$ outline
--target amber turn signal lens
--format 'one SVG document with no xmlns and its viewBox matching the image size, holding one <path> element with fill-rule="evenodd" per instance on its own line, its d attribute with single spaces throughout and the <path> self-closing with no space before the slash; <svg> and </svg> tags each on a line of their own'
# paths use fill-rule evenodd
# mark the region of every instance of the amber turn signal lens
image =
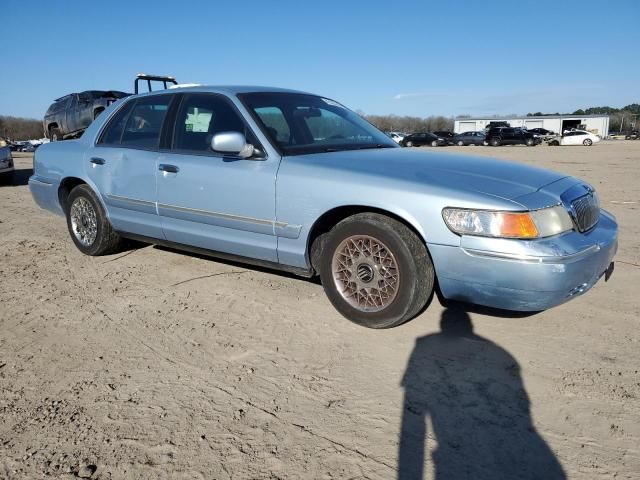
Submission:
<svg viewBox="0 0 640 480">
<path fill-rule="evenodd" d="M 499 226 L 500 236 L 504 237 L 519 238 L 536 238 L 538 235 L 538 231 L 529 213 L 500 213 L 502 224 Z"/>
</svg>

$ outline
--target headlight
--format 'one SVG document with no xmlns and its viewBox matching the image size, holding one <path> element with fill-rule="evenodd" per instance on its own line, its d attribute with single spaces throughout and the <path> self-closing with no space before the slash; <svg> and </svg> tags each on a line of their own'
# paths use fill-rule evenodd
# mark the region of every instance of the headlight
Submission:
<svg viewBox="0 0 640 480">
<path fill-rule="evenodd" d="M 560 205 L 528 212 L 491 211 L 450 208 L 445 208 L 442 213 L 446 224 L 453 232 L 462 235 L 471 235 L 506 238 L 540 238 L 555 235 L 573 229 L 573 224 L 568 212 Z"/>
</svg>

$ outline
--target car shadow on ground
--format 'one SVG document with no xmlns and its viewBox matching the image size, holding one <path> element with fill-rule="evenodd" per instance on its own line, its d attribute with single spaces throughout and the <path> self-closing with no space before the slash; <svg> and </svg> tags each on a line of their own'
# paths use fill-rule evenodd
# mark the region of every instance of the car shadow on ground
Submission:
<svg viewBox="0 0 640 480">
<path fill-rule="evenodd" d="M 2 186 L 24 186 L 28 184 L 28 180 L 33 174 L 33 168 L 27 169 L 17 169 L 14 171 L 10 181 L 8 182 L 2 182 Z"/>
<path fill-rule="evenodd" d="M 215 256 L 215 254 L 208 255 L 203 253 L 198 253 L 162 245 L 153 245 L 153 248 L 164 251 L 171 252 L 204 260 L 252 271 L 274 274 L 283 277 L 296 279 L 320 285 L 320 280 L 318 276 L 310 277 L 305 277 L 273 267 L 258 265 L 250 263 L 246 263 L 239 260 L 228 259 Z M 139 248 L 146 245 L 134 241 L 131 245 L 135 248 Z"/>
<path fill-rule="evenodd" d="M 436 479 L 566 479 L 565 473 L 552 451 L 533 426 L 530 411 L 530 402 L 521 377 L 519 364 L 507 351 L 493 342 L 474 333 L 470 317 L 463 303 L 450 302 L 441 315 L 440 332 L 418 338 L 416 342 L 401 383 L 405 391 L 399 447 L 398 480 L 422 479 L 427 439 L 427 417 L 430 421 L 432 429 L 429 445 L 433 451 L 431 460 Z"/>
</svg>

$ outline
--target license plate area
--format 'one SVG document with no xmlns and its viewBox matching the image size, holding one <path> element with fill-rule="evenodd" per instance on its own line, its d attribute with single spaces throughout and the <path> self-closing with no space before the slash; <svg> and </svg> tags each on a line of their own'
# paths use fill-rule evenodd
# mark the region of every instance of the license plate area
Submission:
<svg viewBox="0 0 640 480">
<path fill-rule="evenodd" d="M 607 268 L 604 273 L 605 282 L 607 282 L 611 277 L 614 271 L 615 266 L 614 262 L 611 262 Z"/>
</svg>

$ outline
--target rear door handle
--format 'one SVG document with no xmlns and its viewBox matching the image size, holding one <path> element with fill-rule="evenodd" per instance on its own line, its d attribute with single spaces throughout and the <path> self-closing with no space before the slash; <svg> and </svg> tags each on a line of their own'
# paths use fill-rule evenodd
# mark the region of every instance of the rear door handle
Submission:
<svg viewBox="0 0 640 480">
<path fill-rule="evenodd" d="M 90 159 L 90 163 L 97 165 L 103 165 L 105 164 L 105 160 L 103 158 L 93 157 Z"/>
<path fill-rule="evenodd" d="M 170 173 L 176 173 L 180 170 L 177 166 L 168 164 L 160 164 L 159 166 L 159 170 L 162 171 Z"/>
</svg>

